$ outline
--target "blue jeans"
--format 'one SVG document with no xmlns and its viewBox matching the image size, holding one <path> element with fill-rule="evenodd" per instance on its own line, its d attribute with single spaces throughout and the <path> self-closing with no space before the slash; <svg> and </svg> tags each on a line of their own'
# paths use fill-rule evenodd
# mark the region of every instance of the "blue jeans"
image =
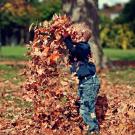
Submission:
<svg viewBox="0 0 135 135">
<path fill-rule="evenodd" d="M 99 130 L 98 122 L 96 118 L 95 109 L 95 105 L 98 92 L 100 87 L 100 83 L 98 78 L 97 75 L 95 75 L 91 77 L 90 78 L 85 80 L 86 79 L 81 80 L 79 83 L 78 91 L 78 95 L 80 98 L 80 114 L 82 117 L 84 121 L 88 126 L 89 124 L 89 129 L 90 131 Z"/>
</svg>

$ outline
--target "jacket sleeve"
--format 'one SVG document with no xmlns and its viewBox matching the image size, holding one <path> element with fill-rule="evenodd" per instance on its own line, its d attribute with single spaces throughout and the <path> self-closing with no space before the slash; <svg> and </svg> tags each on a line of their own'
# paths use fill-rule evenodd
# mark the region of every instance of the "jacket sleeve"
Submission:
<svg viewBox="0 0 135 135">
<path fill-rule="evenodd" d="M 73 47 L 73 43 L 71 37 L 70 36 L 66 38 L 65 37 L 64 41 L 66 45 L 66 46 L 71 54 L 75 54 L 76 50 L 74 46 Z"/>
</svg>

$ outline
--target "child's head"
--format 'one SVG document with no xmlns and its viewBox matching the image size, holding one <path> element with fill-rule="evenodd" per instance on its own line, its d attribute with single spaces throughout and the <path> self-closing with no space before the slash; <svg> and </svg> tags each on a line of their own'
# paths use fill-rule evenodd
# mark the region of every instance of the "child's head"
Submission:
<svg viewBox="0 0 135 135">
<path fill-rule="evenodd" d="M 77 43 L 80 42 L 89 42 L 87 41 L 91 38 L 92 34 L 91 29 L 88 27 L 89 26 L 84 23 L 75 23 L 71 25 L 69 29 L 69 33 L 71 37 L 71 39 L 74 40 L 72 41 Z"/>
</svg>

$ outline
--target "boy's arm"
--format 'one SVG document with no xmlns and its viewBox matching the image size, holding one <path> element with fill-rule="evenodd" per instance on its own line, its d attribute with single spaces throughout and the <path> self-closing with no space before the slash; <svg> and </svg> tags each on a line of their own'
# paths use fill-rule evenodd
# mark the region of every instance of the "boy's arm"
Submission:
<svg viewBox="0 0 135 135">
<path fill-rule="evenodd" d="M 75 52 L 75 46 L 74 48 L 72 40 L 70 36 L 69 36 L 65 38 L 64 37 L 64 41 L 66 45 L 66 46 L 71 53 L 74 54 Z"/>
</svg>

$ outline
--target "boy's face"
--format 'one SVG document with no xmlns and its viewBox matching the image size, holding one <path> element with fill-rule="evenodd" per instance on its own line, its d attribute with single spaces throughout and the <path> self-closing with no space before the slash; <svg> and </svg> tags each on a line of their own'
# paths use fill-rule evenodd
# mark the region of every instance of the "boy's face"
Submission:
<svg viewBox="0 0 135 135">
<path fill-rule="evenodd" d="M 91 36 L 91 32 L 89 28 L 87 27 L 84 26 L 86 25 L 74 24 L 68 29 L 69 33 L 70 37 L 71 35 L 71 39 L 74 40 L 72 41 L 77 43 L 80 42 L 88 42 L 88 40 L 89 40 Z"/>
<path fill-rule="evenodd" d="M 71 39 L 74 40 L 72 41 L 77 43 L 80 42 L 88 42 L 88 41 L 90 37 L 90 35 L 84 32 L 78 32 L 80 33 L 72 34 L 71 35 Z"/>
</svg>

